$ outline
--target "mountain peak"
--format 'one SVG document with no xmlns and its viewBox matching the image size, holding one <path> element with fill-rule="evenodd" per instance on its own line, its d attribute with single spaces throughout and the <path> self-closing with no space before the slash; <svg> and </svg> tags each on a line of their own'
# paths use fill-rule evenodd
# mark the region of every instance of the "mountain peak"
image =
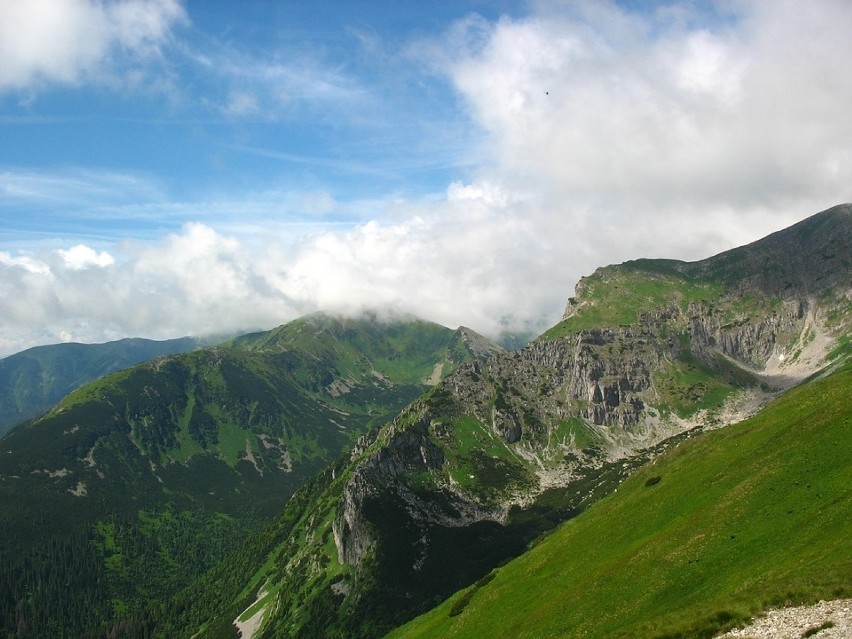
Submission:
<svg viewBox="0 0 852 639">
<path fill-rule="evenodd" d="M 850 286 L 850 270 L 852 266 L 852 204 L 840 204 L 810 217 L 798 223 L 744 246 L 736 248 L 698 262 L 686 264 L 683 271 L 691 276 L 707 280 L 717 280 L 733 286 L 741 293 L 758 292 L 787 299 L 798 296 L 815 297 L 832 288 L 839 286 Z"/>
</svg>

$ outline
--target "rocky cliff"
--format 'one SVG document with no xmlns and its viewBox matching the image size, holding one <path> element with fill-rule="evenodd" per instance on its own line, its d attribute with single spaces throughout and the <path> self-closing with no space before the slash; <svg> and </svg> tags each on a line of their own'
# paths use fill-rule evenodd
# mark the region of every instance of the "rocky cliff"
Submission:
<svg viewBox="0 0 852 639">
<path fill-rule="evenodd" d="M 602 268 L 579 282 L 561 322 L 523 350 L 499 353 L 459 367 L 387 425 L 367 435 L 309 497 L 324 510 L 290 527 L 290 535 L 326 541 L 289 549 L 282 543 L 276 570 L 256 573 L 253 579 L 278 590 L 268 601 L 262 636 L 329 634 L 375 636 L 484 574 L 506 558 L 522 552 L 530 540 L 614 487 L 630 469 L 673 441 L 703 427 L 717 427 L 755 410 L 769 397 L 848 354 L 852 268 L 852 207 L 844 204 L 750 245 L 695 263 L 648 259 Z M 303 611 L 321 605 L 324 616 L 304 616 Z M 299 588 L 284 588 L 294 574 L 300 575 Z"/>
</svg>

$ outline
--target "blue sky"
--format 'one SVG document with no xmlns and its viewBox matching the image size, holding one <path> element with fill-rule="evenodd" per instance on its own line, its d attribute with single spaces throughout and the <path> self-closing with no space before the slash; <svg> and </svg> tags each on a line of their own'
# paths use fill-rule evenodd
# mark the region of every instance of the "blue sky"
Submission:
<svg viewBox="0 0 852 639">
<path fill-rule="evenodd" d="M 136 0 L 0 0 L 0 355 L 45 342 L 109 340 L 129 335 L 164 338 L 188 334 L 269 328 L 316 309 L 349 314 L 376 307 L 496 335 L 504 330 L 540 331 L 557 321 L 577 279 L 601 265 L 641 257 L 699 259 L 762 236 L 852 197 L 852 77 L 848 72 L 852 5 L 841 0 L 756 2 L 443 1 L 431 2 Z"/>
<path fill-rule="evenodd" d="M 11 211 L 1 240 L 12 247 L 29 238 L 82 235 L 97 241 L 112 241 L 127 234 L 144 237 L 181 227 L 181 217 L 132 211 L 141 205 L 237 199 L 257 194 L 316 191 L 348 202 L 386 197 L 390 192 L 417 198 L 440 190 L 472 164 L 475 135 L 449 82 L 409 49 L 420 39 L 437 38 L 452 22 L 476 12 L 496 20 L 500 3 L 464 2 L 308 2 L 252 1 L 239 3 L 206 0 L 174 5 L 168 33 L 156 41 L 158 53 L 127 60 L 116 41 L 97 69 L 83 69 L 72 82 L 53 81 L 36 70 L 22 88 L 9 87 L 2 96 L 0 164 L 43 196 L 8 201 Z M 271 215 L 314 220 L 314 212 L 274 209 Z M 347 210 L 327 213 L 334 221 L 351 222 L 362 217 Z M 164 12 L 169 3 L 147 3 L 149 10 Z M 126 75 L 139 74 L 138 86 L 130 87 Z M 199 211 L 189 217 L 217 215 Z"/>
</svg>

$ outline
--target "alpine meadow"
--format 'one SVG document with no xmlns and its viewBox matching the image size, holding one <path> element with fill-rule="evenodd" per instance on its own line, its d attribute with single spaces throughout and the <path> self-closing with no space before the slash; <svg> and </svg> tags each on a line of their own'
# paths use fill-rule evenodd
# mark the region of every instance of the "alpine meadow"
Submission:
<svg viewBox="0 0 852 639">
<path fill-rule="evenodd" d="M 713 637 L 769 607 L 850 596 L 849 347 L 852 205 L 840 205 L 754 243 L 699 262 L 640 260 L 599 269 L 579 282 L 561 321 L 524 348 L 509 351 L 466 328 L 453 330 L 412 318 L 346 320 L 319 314 L 184 354 L 164 355 L 89 383 L 4 437 L 0 469 L 3 522 L 3 632 L 10 637 L 102 636 L 157 637 L 378 637 L 409 621 L 392 636 L 576 636 Z"/>
</svg>

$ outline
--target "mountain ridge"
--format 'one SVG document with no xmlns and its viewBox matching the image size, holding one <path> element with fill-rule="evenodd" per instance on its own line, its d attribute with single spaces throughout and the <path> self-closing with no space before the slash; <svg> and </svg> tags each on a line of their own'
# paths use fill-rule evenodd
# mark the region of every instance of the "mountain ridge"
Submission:
<svg viewBox="0 0 852 639">
<path fill-rule="evenodd" d="M 90 344 L 68 343 L 34 347 L 0 359 L 0 437 L 15 426 L 46 411 L 66 395 L 88 382 L 102 376 L 131 366 L 164 354 L 187 352 L 207 345 L 207 340 L 189 337 L 184 337 L 170 340 L 158 341 L 141 338 L 126 338 L 102 344 Z"/>
<path fill-rule="evenodd" d="M 576 513 L 618 484 L 626 468 L 642 464 L 650 450 L 672 438 L 724 425 L 732 405 L 746 397 L 756 401 L 751 412 L 778 393 L 848 355 L 850 246 L 834 240 L 850 236 L 850 208 L 841 206 L 749 246 L 747 260 L 733 260 L 737 250 L 687 268 L 699 273 L 694 278 L 659 260 L 606 267 L 583 279 L 563 321 L 525 348 L 463 365 L 380 429 L 361 439 L 350 454 L 326 471 L 300 503 L 318 503 L 316 516 L 284 509 L 287 533 L 274 544 L 274 567 L 261 568 L 251 577 L 265 595 L 242 601 L 266 612 L 256 636 L 376 636 L 484 575 L 502 561 L 521 552 L 535 536 Z M 841 273 L 811 287 L 808 278 L 821 278 L 820 266 L 804 274 L 807 286 L 790 286 L 758 271 L 783 252 L 777 247 L 794 240 L 805 255 L 826 254 L 825 263 L 840 265 Z M 193 632 L 225 626 L 234 609 L 220 600 L 227 612 L 213 613 L 214 625 L 193 628 Z M 767 372 L 775 373 L 780 386 L 770 387 Z M 770 290 L 790 292 L 787 297 L 766 293 Z"/>
<path fill-rule="evenodd" d="M 314 317 L 227 344 L 183 354 L 165 355 L 94 381 L 71 393 L 42 416 L 20 426 L 4 437 L 0 461 L 0 506 L 7 515 L 0 522 L 0 572 L 18 577 L 0 585 L 0 612 L 14 620 L 18 608 L 36 636 L 96 634 L 99 621 L 139 613 L 142 603 L 168 596 L 214 563 L 250 532 L 260 529 L 301 485 L 365 432 L 423 392 L 439 364 L 443 374 L 470 356 L 457 331 L 431 323 L 410 321 L 380 325 L 370 321 Z M 85 558 L 77 593 L 71 598 L 75 611 L 51 609 L 43 599 L 23 596 L 37 577 L 28 571 L 69 536 L 75 540 L 63 554 Z M 328 330 L 304 332 L 310 322 L 320 322 Z M 180 566 L 180 554 L 197 558 L 194 563 Z M 268 347 L 288 335 L 292 341 Z"/>
</svg>

